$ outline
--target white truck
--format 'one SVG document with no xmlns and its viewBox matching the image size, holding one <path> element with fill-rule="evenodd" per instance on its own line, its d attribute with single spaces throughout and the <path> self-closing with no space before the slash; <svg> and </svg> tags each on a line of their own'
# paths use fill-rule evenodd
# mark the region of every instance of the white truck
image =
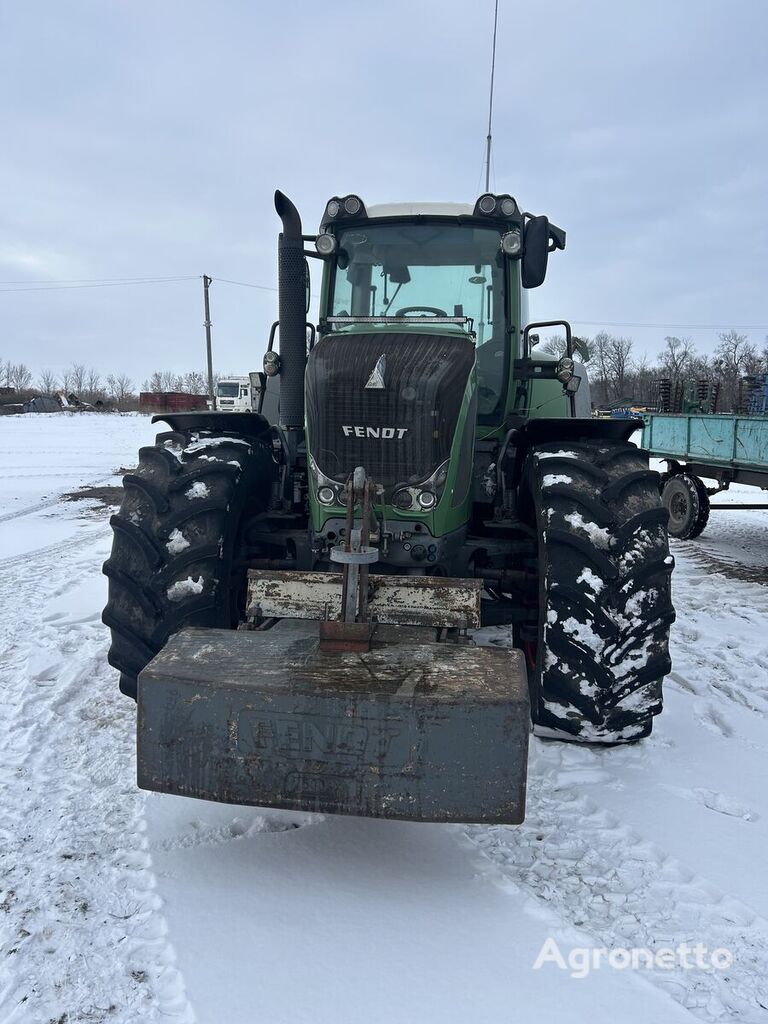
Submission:
<svg viewBox="0 0 768 1024">
<path fill-rule="evenodd" d="M 279 382 L 277 378 L 267 378 L 263 372 L 253 372 L 247 375 L 231 375 L 220 379 L 216 387 L 216 410 L 223 412 L 239 412 L 248 413 L 261 411 L 271 422 L 276 420 L 278 413 L 279 391 Z M 208 404 L 210 409 L 211 403 L 209 399 Z"/>
<path fill-rule="evenodd" d="M 242 376 L 231 376 L 220 379 L 216 387 L 216 406 L 219 411 L 240 412 L 249 412 L 254 411 L 254 394 L 249 375 Z"/>
</svg>

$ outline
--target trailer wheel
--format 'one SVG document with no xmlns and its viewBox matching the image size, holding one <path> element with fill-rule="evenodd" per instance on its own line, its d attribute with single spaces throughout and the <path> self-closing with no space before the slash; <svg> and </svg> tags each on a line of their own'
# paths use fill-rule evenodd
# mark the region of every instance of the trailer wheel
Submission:
<svg viewBox="0 0 768 1024">
<path fill-rule="evenodd" d="M 685 473 L 678 473 L 665 478 L 662 489 L 662 501 L 669 514 L 669 534 L 678 539 L 692 539 L 700 535 L 707 524 L 710 512 L 709 496 L 702 480 L 693 474 Z"/>
<path fill-rule="evenodd" d="M 668 650 L 669 628 L 674 619 L 670 582 L 673 560 L 669 554 L 666 523 L 668 516 L 659 499 L 659 475 L 648 468 L 648 454 L 629 443 L 598 441 L 537 445 L 529 461 L 529 476 L 539 535 L 539 624 L 536 662 L 531 681 L 531 702 L 535 731 L 541 735 L 585 742 L 618 743 L 639 739 L 651 733 L 653 718 L 662 709 L 662 681 L 671 666 Z"/>
<path fill-rule="evenodd" d="M 111 630 L 110 664 L 120 671 L 120 691 L 136 699 L 138 674 L 162 647 L 170 635 L 184 626 L 236 627 L 244 597 L 245 572 L 238 563 L 242 550 L 242 526 L 268 502 L 275 466 L 267 440 L 202 431 L 166 431 L 157 436 L 155 445 L 140 449 L 137 471 L 124 477 L 124 496 L 119 512 L 111 518 L 114 547 L 102 569 L 109 580 L 109 597 L 101 619 Z"/>
</svg>

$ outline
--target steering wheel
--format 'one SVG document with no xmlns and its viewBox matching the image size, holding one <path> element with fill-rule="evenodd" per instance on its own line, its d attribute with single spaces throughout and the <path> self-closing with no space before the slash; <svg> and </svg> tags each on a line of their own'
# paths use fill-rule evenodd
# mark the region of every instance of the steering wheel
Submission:
<svg viewBox="0 0 768 1024">
<path fill-rule="evenodd" d="M 398 309 L 395 314 L 396 317 L 405 316 L 411 313 L 420 311 L 422 314 L 426 313 L 435 316 L 445 317 L 448 314 L 443 310 L 436 307 L 426 306 L 409 306 Z"/>
</svg>

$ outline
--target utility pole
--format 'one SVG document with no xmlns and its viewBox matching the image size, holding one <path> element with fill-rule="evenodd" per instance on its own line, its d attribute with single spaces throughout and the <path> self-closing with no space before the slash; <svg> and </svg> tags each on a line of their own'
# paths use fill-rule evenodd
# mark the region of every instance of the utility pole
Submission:
<svg viewBox="0 0 768 1024">
<path fill-rule="evenodd" d="M 205 316 L 204 324 L 206 333 L 207 363 L 208 385 L 209 397 L 212 410 L 216 411 L 216 400 L 214 386 L 211 335 L 211 325 L 209 295 L 209 288 L 212 280 L 208 275 L 203 275 L 204 302 Z"/>
</svg>

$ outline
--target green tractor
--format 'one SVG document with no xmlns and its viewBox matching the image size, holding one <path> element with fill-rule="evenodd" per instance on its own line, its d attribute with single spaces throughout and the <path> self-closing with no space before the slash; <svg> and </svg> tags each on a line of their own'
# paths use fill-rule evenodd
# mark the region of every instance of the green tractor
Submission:
<svg viewBox="0 0 768 1024">
<path fill-rule="evenodd" d="M 662 706 L 662 680 L 670 668 L 667 637 L 673 621 L 666 514 L 647 454 L 628 439 L 642 421 L 591 418 L 587 375 L 567 322 L 528 323 L 527 292 L 544 282 L 549 252 L 565 248 L 565 233 L 543 217 L 522 212 L 512 195 L 483 194 L 474 205 L 436 203 L 369 206 L 354 194 L 328 201 L 318 235 L 305 235 L 295 206 L 279 191 L 274 201 L 283 225 L 279 240 L 279 321 L 272 327 L 257 412 L 201 412 L 160 417 L 171 427 L 141 453 L 116 516 L 104 621 L 113 633 L 109 662 L 119 670 L 123 693 L 138 699 L 139 784 L 145 788 L 229 802 L 418 820 L 521 821 L 524 809 L 529 727 L 544 737 L 609 745 L 647 737 Z M 309 256 L 322 265 L 319 322 L 309 325 Z M 563 356 L 535 352 L 539 329 L 556 326 L 565 338 Z"/>
</svg>

